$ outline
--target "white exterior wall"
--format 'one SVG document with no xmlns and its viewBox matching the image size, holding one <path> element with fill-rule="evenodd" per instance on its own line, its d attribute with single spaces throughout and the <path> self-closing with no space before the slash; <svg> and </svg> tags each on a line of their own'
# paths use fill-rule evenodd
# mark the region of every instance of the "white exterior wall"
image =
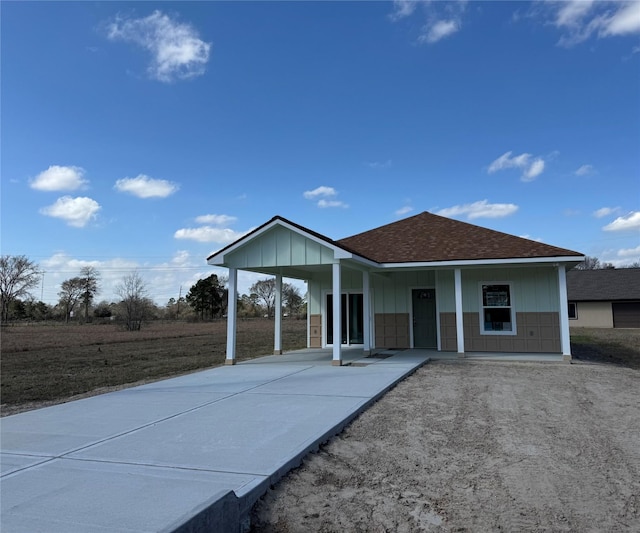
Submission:
<svg viewBox="0 0 640 533">
<path fill-rule="evenodd" d="M 577 319 L 569 319 L 569 326 L 571 327 L 613 328 L 613 315 L 611 302 L 576 302 Z"/>
</svg>

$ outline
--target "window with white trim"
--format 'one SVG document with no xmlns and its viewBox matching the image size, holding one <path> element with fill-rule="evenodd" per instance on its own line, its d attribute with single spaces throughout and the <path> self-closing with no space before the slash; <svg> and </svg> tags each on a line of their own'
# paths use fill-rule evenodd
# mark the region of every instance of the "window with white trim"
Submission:
<svg viewBox="0 0 640 533">
<path fill-rule="evenodd" d="M 511 282 L 494 282 L 492 283 L 481 283 L 480 289 L 481 295 L 480 328 L 481 334 L 492 335 L 516 335 L 515 312 L 513 306 Z"/>
<path fill-rule="evenodd" d="M 568 305 L 568 318 L 574 320 L 578 318 L 577 308 L 577 304 L 574 302 L 569 302 Z"/>
</svg>

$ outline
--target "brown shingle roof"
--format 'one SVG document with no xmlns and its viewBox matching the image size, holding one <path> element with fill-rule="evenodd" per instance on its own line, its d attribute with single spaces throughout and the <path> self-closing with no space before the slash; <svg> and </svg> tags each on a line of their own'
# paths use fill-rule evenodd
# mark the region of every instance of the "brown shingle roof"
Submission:
<svg viewBox="0 0 640 533">
<path fill-rule="evenodd" d="M 337 244 L 355 252 L 360 255 L 380 263 L 430 262 L 442 261 L 529 258 L 541 258 L 575 256 L 577 261 L 582 257 L 580 253 L 515 236 L 425 212 L 423 213 L 352 236 L 336 241 Z"/>
<path fill-rule="evenodd" d="M 568 299 L 574 301 L 605 301 L 628 300 L 640 300 L 640 268 L 626 268 L 624 269 L 578 270 L 573 270 L 567 273 L 567 285 Z"/>
</svg>

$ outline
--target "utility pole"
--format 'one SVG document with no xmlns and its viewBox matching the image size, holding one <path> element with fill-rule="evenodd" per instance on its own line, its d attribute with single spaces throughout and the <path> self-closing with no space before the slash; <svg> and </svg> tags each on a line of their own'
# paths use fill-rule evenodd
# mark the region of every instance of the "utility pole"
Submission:
<svg viewBox="0 0 640 533">
<path fill-rule="evenodd" d="M 177 302 L 177 309 L 176 316 L 177 320 L 179 317 L 180 307 L 180 303 L 182 287 L 180 284 L 179 292 L 179 296 Z"/>
<path fill-rule="evenodd" d="M 41 297 L 40 301 L 43 301 L 43 293 L 44 281 L 45 271 L 42 271 L 42 275 L 41 290 Z"/>
</svg>

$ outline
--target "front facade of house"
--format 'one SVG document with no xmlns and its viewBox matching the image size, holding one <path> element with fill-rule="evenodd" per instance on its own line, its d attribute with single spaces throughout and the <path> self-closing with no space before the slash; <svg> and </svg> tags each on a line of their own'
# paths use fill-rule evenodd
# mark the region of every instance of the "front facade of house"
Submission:
<svg viewBox="0 0 640 533">
<path fill-rule="evenodd" d="M 570 358 L 565 272 L 583 259 L 581 254 L 427 213 L 423 213 L 349 238 L 335 241 L 280 217 L 275 217 L 249 234 L 209 257 L 208 264 L 229 267 L 229 295 L 237 294 L 237 271 L 246 270 L 275 276 L 277 289 L 274 352 L 280 353 L 280 290 L 283 277 L 305 280 L 308 285 L 308 347 L 313 348 L 332 348 L 334 364 L 341 365 L 341 347 L 361 346 L 365 353 L 393 348 L 421 348 L 452 352 L 537 353 L 560 353 Z M 227 360 L 231 364 L 235 358 L 235 298 L 229 298 Z"/>
</svg>

